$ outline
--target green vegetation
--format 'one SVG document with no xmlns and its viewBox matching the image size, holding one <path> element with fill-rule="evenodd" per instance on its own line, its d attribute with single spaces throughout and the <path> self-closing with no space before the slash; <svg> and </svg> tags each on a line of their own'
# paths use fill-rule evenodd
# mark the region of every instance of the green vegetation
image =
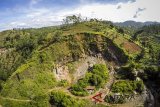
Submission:
<svg viewBox="0 0 160 107">
<path fill-rule="evenodd" d="M 138 75 L 138 73 L 137 69 L 142 69 L 141 65 L 142 66 L 141 64 L 137 64 L 137 63 L 132 62 L 124 66 L 121 66 L 120 70 L 119 68 L 117 75 L 118 73 L 117 78 L 118 79 L 124 79 L 135 80 Z"/>
<path fill-rule="evenodd" d="M 1 99 L 0 102 L 2 106 L 3 104 L 3 107 L 30 107 L 32 106 L 28 103 L 30 102 L 25 102 L 21 101 L 23 102 L 19 101 L 20 102 L 16 101 L 8 100 Z"/>
<path fill-rule="evenodd" d="M 143 81 L 135 81 L 121 80 L 122 81 L 118 81 L 113 84 L 112 89 L 111 91 L 115 93 L 128 94 L 134 93 L 132 92 L 135 91 L 139 93 L 140 93 L 144 90 L 144 86 Z"/>
<path fill-rule="evenodd" d="M 63 87 L 67 87 L 69 84 L 67 80 L 62 80 L 58 82 L 58 86 Z"/>
<path fill-rule="evenodd" d="M 60 91 L 52 91 L 50 95 L 50 99 L 49 101 L 51 105 L 58 107 L 109 107 L 107 106 L 106 106 L 102 104 L 95 104 L 85 99 L 80 99 L 72 97 L 68 95 L 64 92 Z"/>
<path fill-rule="evenodd" d="M 52 64 L 47 60 L 49 59 L 45 58 L 45 53 L 43 53 L 43 55 L 35 52 L 34 55 L 30 61 L 28 61 L 20 66 L 18 68 L 10 77 L 11 78 L 7 80 L 5 84 L 3 84 L 3 87 L 1 91 L 1 96 L 5 97 L 10 98 L 21 100 L 30 100 L 34 103 L 32 105 L 36 106 L 41 105 L 41 107 L 45 107 L 44 106 L 42 106 L 47 104 L 45 98 L 47 99 L 47 96 L 44 98 L 45 95 L 48 90 L 49 89 L 54 88 L 57 84 L 57 83 L 53 74 L 51 71 Z M 8 105 L 14 106 L 19 104 L 19 101 L 16 102 L 12 101 L 14 103 L 11 103 L 8 99 L 4 99 L 2 103 L 1 102 L 2 106 L 10 106 Z M 31 106 L 29 102 L 28 103 L 24 101 L 25 102 L 21 104 L 24 104 L 28 106 Z M 43 58 L 43 61 L 39 61 L 42 60 Z"/>
<path fill-rule="evenodd" d="M 86 96 L 90 93 L 85 89 L 90 86 L 95 87 L 94 92 L 105 85 L 109 77 L 108 70 L 105 64 L 96 64 L 87 72 L 85 76 L 74 84 L 69 84 L 67 80 L 56 81 L 53 71 L 58 65 L 63 65 L 68 66 L 69 74 L 72 77 L 76 70 L 75 62 L 81 61 L 87 56 L 98 57 L 99 53 L 105 61 L 113 63 L 121 67 L 118 71 L 117 77 L 118 81 L 113 84 L 112 92 L 117 93 L 133 93 L 134 91 L 141 93 L 144 87 L 143 81 L 135 81 L 136 77 L 140 77 L 145 81 L 152 81 L 158 84 L 160 83 L 159 78 L 160 69 L 158 66 L 160 57 L 159 40 L 159 25 L 147 26 L 140 29 L 135 32 L 133 37 L 131 36 L 134 30 L 115 26 L 110 22 L 93 19 L 88 21 L 81 18 L 82 17 L 73 15 L 68 17 L 64 20 L 65 24 L 60 26 L 39 28 L 37 29 L 16 29 L 0 32 L 0 94 L 3 98 L 0 100 L 0 104 L 5 107 L 18 107 L 16 106 L 25 107 L 45 107 L 49 106 L 49 102 L 57 106 L 67 107 L 70 106 L 80 107 L 88 105 L 89 102 L 72 97 L 62 92 L 52 92 L 49 96 L 49 93 L 57 87 L 61 87 L 65 88 L 71 85 L 71 93 L 77 96 Z M 135 70 L 137 70 L 141 68 L 143 72 L 136 74 Z M 96 105 L 101 107 L 103 105 Z M 97 106 L 93 104 L 94 107 Z M 89 105 L 92 107 L 92 104 Z"/>
<path fill-rule="evenodd" d="M 53 105 L 57 106 L 58 107 L 83 107 L 88 103 L 84 100 L 82 100 L 74 98 L 68 95 L 63 92 L 59 91 L 53 91 L 55 92 L 51 92 L 50 97 L 50 104 Z"/>
<path fill-rule="evenodd" d="M 87 86 L 95 86 L 96 88 L 95 90 L 99 88 L 104 86 L 104 85 L 107 81 L 109 75 L 108 74 L 108 70 L 106 66 L 106 65 L 101 64 L 98 64 L 94 65 L 91 71 L 87 71 L 89 72 L 85 75 L 85 77 L 79 80 L 78 81 L 78 82 L 71 87 L 71 93 L 78 96 L 85 96 L 89 94 L 85 89 Z"/>
<path fill-rule="evenodd" d="M 140 63 L 141 62 L 142 62 L 149 65 L 149 64 L 153 65 L 154 64 L 159 64 L 160 62 L 160 44 L 159 46 L 160 40 L 160 25 L 158 24 L 154 24 L 156 25 L 145 26 L 141 28 L 136 31 L 133 37 L 133 40 L 138 41 L 142 46 L 143 48 L 144 46 L 144 50 L 141 57 L 138 58 Z"/>
</svg>

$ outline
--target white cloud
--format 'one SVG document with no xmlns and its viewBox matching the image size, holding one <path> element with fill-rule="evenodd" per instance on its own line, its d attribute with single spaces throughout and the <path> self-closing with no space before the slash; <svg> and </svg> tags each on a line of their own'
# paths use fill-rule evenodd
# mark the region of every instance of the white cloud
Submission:
<svg viewBox="0 0 160 107">
<path fill-rule="evenodd" d="M 101 18 L 105 20 L 109 20 L 113 21 L 118 22 L 129 20 L 142 21 L 142 22 L 147 21 L 160 21 L 160 13 L 159 15 L 158 10 L 160 10 L 160 1 L 158 0 L 138 0 L 135 2 L 122 3 L 116 4 L 94 4 L 82 6 L 74 10 L 69 11 L 67 12 L 63 12 L 63 14 L 70 14 L 81 13 L 83 17 L 84 16 L 92 17 Z M 142 9 L 144 10 L 139 13 L 141 14 L 140 16 L 137 12 L 137 9 Z M 120 5 L 124 8 L 118 9 L 116 8 Z M 136 19 L 132 17 L 137 13 L 137 18 Z M 94 15 L 93 13 L 94 11 Z"/>
<path fill-rule="evenodd" d="M 57 10 L 53 8 L 35 8 L 31 7 L 31 8 L 25 10 L 25 14 L 23 16 L 19 17 L 18 17 L 14 20 L 11 21 L 7 23 L 3 23 L 0 25 L 3 25 L 0 29 L 8 29 L 18 27 L 38 27 L 55 25 L 60 24 L 60 21 L 65 18 L 65 16 L 69 15 L 78 14 L 80 13 L 83 16 L 91 18 L 96 18 L 113 21 L 116 22 L 120 22 L 128 20 L 141 21 L 141 22 L 148 21 L 159 21 L 160 23 L 160 15 L 158 12 L 159 9 L 160 11 L 160 1 L 158 0 L 138 0 L 135 2 L 130 2 L 114 4 L 110 4 L 90 3 L 92 4 L 84 3 L 85 1 L 86 0 L 81 0 L 81 3 L 84 4 L 79 6 L 75 8 L 69 9 L 65 9 Z M 38 0 L 32 0 L 32 5 L 40 1 Z M 119 6 L 121 6 L 120 10 L 116 8 Z M 137 10 L 142 10 L 143 8 L 143 11 L 141 11 L 137 13 Z M 135 18 L 132 16 L 136 15 Z"/>
<path fill-rule="evenodd" d="M 59 11 L 55 11 L 51 9 L 38 9 L 38 11 L 32 12 L 29 14 L 27 15 L 29 16 L 36 17 L 36 15 L 38 19 L 42 20 L 43 18 L 49 21 L 61 21 L 65 16 L 75 14 L 79 14 L 79 13 L 83 16 L 92 18 L 96 18 L 113 21 L 116 22 L 120 22 L 128 20 L 143 21 L 141 22 L 148 21 L 159 21 L 160 23 L 160 13 L 159 15 L 157 11 L 160 10 L 160 5 L 159 7 L 160 1 L 158 0 L 137 0 L 136 2 L 132 2 L 113 4 L 99 4 L 97 3 L 93 4 L 89 4 L 81 5 L 78 7 L 71 10 L 63 9 Z M 119 9 L 116 8 L 119 6 L 123 7 Z M 132 17 L 136 14 L 137 16 L 137 18 Z M 86 2 L 83 0 L 81 0 L 81 2 Z"/>
</svg>

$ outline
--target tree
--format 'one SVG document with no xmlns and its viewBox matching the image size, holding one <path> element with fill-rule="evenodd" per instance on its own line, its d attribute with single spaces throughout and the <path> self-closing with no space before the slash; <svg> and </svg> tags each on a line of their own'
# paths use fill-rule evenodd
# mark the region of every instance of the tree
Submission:
<svg viewBox="0 0 160 107">
<path fill-rule="evenodd" d="M 64 19 L 63 20 L 65 24 L 76 23 L 78 23 L 82 21 L 81 15 L 79 14 L 78 16 L 74 15 L 70 16 L 68 16 Z"/>
<path fill-rule="evenodd" d="M 104 82 L 101 77 L 101 76 L 94 74 L 93 74 L 90 80 L 91 85 L 98 87 L 101 87 L 102 86 Z"/>
<path fill-rule="evenodd" d="M 17 52 L 21 53 L 21 57 L 22 55 L 24 59 L 26 59 L 30 57 L 32 52 L 36 47 L 37 45 L 37 41 L 36 41 L 30 37 L 25 37 L 23 38 L 18 42 L 17 43 L 15 46 Z"/>
</svg>

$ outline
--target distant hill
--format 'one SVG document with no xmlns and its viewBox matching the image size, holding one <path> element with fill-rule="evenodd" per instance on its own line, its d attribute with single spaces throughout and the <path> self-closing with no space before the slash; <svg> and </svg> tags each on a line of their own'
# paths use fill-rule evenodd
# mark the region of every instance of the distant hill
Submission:
<svg viewBox="0 0 160 107">
<path fill-rule="evenodd" d="M 115 25 L 123 27 L 137 28 L 138 28 L 142 27 L 146 25 L 148 25 L 159 24 L 159 22 L 153 22 L 151 21 L 143 22 L 129 21 L 124 21 L 126 22 L 122 22 L 114 23 Z"/>
</svg>

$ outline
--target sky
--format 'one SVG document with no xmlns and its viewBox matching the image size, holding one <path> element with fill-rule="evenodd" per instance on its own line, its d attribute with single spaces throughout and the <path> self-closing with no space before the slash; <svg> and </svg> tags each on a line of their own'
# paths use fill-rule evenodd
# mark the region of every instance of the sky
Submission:
<svg viewBox="0 0 160 107">
<path fill-rule="evenodd" d="M 0 0 L 0 31 L 9 29 L 18 28 L 38 27 L 51 26 L 61 24 L 63 19 L 67 16 L 72 15 L 76 15 L 81 14 L 81 16 L 89 18 L 95 18 L 116 22 L 123 22 L 129 20 L 137 21 L 141 22 L 150 21 L 155 21 L 160 22 L 160 0 Z"/>
</svg>

